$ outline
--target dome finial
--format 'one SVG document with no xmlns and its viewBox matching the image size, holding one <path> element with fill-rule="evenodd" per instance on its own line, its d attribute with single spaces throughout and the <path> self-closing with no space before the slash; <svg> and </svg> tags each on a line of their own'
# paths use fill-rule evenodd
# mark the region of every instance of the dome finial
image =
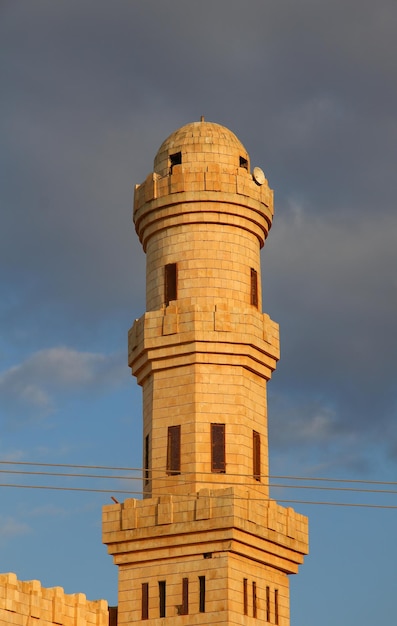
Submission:
<svg viewBox="0 0 397 626">
<path fill-rule="evenodd" d="M 201 115 L 200 120 L 202 123 L 203 121 L 204 123 L 205 119 L 203 115 Z"/>
</svg>

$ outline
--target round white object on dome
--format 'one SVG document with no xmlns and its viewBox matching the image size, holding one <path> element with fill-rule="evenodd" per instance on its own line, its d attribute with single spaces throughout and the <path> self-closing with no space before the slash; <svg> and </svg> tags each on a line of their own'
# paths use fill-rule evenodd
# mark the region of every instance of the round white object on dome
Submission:
<svg viewBox="0 0 397 626">
<path fill-rule="evenodd" d="M 263 185 L 264 184 L 266 180 L 265 175 L 263 171 L 260 167 L 255 167 L 253 171 L 253 178 L 255 182 L 259 185 Z"/>
</svg>

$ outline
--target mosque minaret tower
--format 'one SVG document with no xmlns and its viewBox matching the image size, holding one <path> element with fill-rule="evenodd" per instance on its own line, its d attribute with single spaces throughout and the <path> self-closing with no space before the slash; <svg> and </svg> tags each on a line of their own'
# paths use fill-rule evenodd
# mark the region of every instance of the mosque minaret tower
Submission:
<svg viewBox="0 0 397 626">
<path fill-rule="evenodd" d="M 279 357 L 278 325 L 262 312 L 260 250 L 265 242 L 273 219 L 273 194 L 260 167 L 252 170 L 247 150 L 229 129 L 203 120 L 179 128 L 164 141 L 154 159 L 154 170 L 134 191 L 134 225 L 146 255 L 146 312 L 129 330 L 129 364 L 143 390 L 143 498 L 103 507 L 103 540 L 119 569 L 118 626 L 137 624 L 213 625 L 272 624 L 290 626 L 289 574 L 295 574 L 308 551 L 308 518 L 278 505 L 269 495 L 267 385 Z"/>
</svg>

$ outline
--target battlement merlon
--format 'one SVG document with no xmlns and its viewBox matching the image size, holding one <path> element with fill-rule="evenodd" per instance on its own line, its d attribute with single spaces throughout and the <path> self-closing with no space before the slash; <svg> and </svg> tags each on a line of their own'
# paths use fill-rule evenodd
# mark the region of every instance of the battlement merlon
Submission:
<svg viewBox="0 0 397 626">
<path fill-rule="evenodd" d="M 44 588 L 38 580 L 20 581 L 14 573 L 0 574 L 0 623 L 14 624 L 22 626 L 28 623 L 36 623 L 36 621 L 30 622 L 30 618 L 38 619 L 37 623 L 56 624 L 86 624 L 86 626 L 108 626 L 109 620 L 108 603 L 104 600 L 88 601 L 84 593 L 66 594 L 62 587 Z"/>
<path fill-rule="evenodd" d="M 234 363 L 255 372 L 266 380 L 270 379 L 280 355 L 279 334 L 279 326 L 266 315 L 252 309 L 241 310 L 237 308 L 229 310 L 225 306 L 205 307 L 177 301 L 161 310 L 148 312 L 135 322 L 129 332 L 128 362 L 140 385 L 147 374 L 146 369 L 154 370 L 172 367 L 187 363 L 186 359 L 189 354 L 192 362 L 200 362 L 230 365 Z"/>
<path fill-rule="evenodd" d="M 297 513 L 291 508 L 280 507 L 275 501 L 250 496 L 247 490 L 235 487 L 221 490 L 203 489 L 196 494 L 185 496 L 161 496 L 144 500 L 127 499 L 123 504 L 111 505 L 103 507 L 103 543 L 107 544 L 109 553 L 113 555 L 116 564 L 147 562 L 180 557 L 184 555 L 198 556 L 206 553 L 233 552 L 274 567 L 288 574 L 297 573 L 299 567 L 308 551 L 308 521 L 306 517 Z"/>
<path fill-rule="evenodd" d="M 239 226 L 255 234 L 262 248 L 271 226 L 273 217 L 273 192 L 268 186 L 267 181 L 260 186 L 256 184 L 252 176 L 246 169 L 221 166 L 215 163 L 203 164 L 201 169 L 196 171 L 181 165 L 175 166 L 171 174 L 162 177 L 152 172 L 141 185 L 136 185 L 134 196 L 134 221 L 136 230 L 144 250 L 151 235 L 161 229 L 188 223 L 221 223 L 235 226 L 237 218 Z"/>
</svg>

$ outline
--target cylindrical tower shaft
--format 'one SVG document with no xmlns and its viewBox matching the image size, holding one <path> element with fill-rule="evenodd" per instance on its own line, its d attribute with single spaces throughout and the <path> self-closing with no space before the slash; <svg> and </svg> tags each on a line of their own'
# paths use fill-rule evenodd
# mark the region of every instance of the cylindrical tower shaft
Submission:
<svg viewBox="0 0 397 626">
<path fill-rule="evenodd" d="M 214 123 L 198 122 L 189 124 L 172 134 L 162 145 L 156 157 L 154 171 L 135 191 L 134 220 L 137 232 L 147 256 L 147 312 L 131 329 L 129 337 L 129 364 L 143 388 L 145 495 L 191 493 L 205 487 L 223 484 L 240 484 L 259 489 L 262 495 L 268 495 L 268 463 L 266 383 L 275 367 L 279 354 L 278 328 L 261 309 L 260 252 L 272 222 L 273 198 L 266 180 L 256 182 L 249 170 L 249 155 L 234 134 Z"/>
<path fill-rule="evenodd" d="M 295 574 L 309 548 L 307 519 L 290 508 L 285 509 L 269 498 L 266 387 L 279 356 L 278 326 L 261 310 L 260 251 L 272 222 L 272 195 L 262 171 L 256 168 L 251 176 L 248 154 L 235 135 L 220 125 L 201 122 L 186 125 L 166 139 L 155 158 L 154 171 L 135 191 L 134 223 L 147 257 L 147 311 L 129 331 L 129 364 L 143 390 L 143 420 L 144 498 L 104 506 L 103 539 L 119 568 L 119 593 L 118 618 L 120 626 L 151 624 L 230 625 L 268 623 L 289 626 L 289 574 Z"/>
</svg>

